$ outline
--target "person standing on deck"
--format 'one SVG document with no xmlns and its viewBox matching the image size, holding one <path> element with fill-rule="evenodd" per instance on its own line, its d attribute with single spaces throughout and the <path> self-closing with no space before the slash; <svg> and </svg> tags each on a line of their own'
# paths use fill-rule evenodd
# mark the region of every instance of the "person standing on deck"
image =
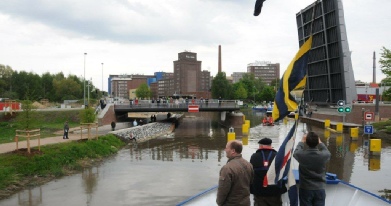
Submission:
<svg viewBox="0 0 391 206">
<path fill-rule="evenodd" d="M 299 163 L 299 178 L 300 182 L 299 189 L 299 196 L 300 206 L 324 206 L 326 197 L 325 187 L 326 181 L 325 174 L 326 176 L 326 164 L 330 159 L 331 155 L 324 143 L 323 144 L 317 134 L 313 132 L 308 132 L 310 133 L 304 135 L 302 139 L 298 144 L 294 152 L 293 156 Z M 304 150 L 304 144 L 307 144 L 309 148 Z"/>
<path fill-rule="evenodd" d="M 250 185 L 252 181 L 254 176 L 254 172 L 252 166 L 248 161 L 243 158 L 241 153 L 243 148 L 242 143 L 236 140 L 228 142 L 225 149 L 226 155 L 228 159 L 227 164 L 221 168 L 220 172 L 216 202 L 220 206 L 250 206 Z"/>
<path fill-rule="evenodd" d="M 281 194 L 285 193 L 287 190 L 284 184 L 278 185 L 270 185 L 266 187 L 263 186 L 263 180 L 269 169 L 270 165 L 274 159 L 277 153 L 278 152 L 271 147 L 272 141 L 270 138 L 262 138 L 258 143 L 260 148 L 251 156 L 250 163 L 252 164 L 254 171 L 254 180 L 250 187 L 250 191 L 254 196 L 254 206 L 282 206 L 282 201 Z"/>
</svg>

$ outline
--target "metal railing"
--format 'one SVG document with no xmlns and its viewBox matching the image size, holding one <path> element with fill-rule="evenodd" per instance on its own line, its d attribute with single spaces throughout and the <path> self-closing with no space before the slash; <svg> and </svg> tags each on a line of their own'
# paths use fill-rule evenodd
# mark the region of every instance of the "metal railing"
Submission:
<svg viewBox="0 0 391 206">
<path fill-rule="evenodd" d="M 198 105 L 200 109 L 201 108 L 240 108 L 240 107 L 237 100 L 224 100 L 212 99 L 206 100 L 195 99 L 191 100 L 168 100 L 166 101 L 162 100 L 158 102 L 155 100 L 145 100 L 131 101 L 119 103 L 118 102 L 114 104 L 115 109 L 116 107 L 117 106 L 123 108 L 127 105 L 129 109 L 130 108 L 186 108 L 190 105 Z"/>
</svg>

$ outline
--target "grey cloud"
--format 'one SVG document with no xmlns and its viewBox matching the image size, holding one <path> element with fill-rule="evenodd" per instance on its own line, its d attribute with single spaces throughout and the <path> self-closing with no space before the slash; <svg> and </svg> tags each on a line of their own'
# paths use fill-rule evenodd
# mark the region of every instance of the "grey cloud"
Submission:
<svg viewBox="0 0 391 206">
<path fill-rule="evenodd" d="M 159 11 L 149 8 L 148 5 L 124 0 L 110 1 L 99 0 L 95 1 L 61 1 L 39 0 L 35 1 L 27 0 L 2 0 L 0 3 L 0 12 L 19 20 L 39 23 L 77 35 L 86 36 L 93 39 L 106 40 L 122 43 L 152 43 L 168 41 L 191 41 L 203 43 L 226 42 L 231 40 L 227 35 L 226 30 L 229 30 L 231 36 L 235 36 L 238 31 L 223 26 L 229 26 L 210 23 L 215 15 L 223 15 L 226 8 L 216 8 L 214 11 L 218 14 L 203 13 L 203 8 L 196 8 L 177 12 L 185 12 L 189 15 L 180 19 L 175 19 L 175 14 L 172 14 L 165 10 Z M 205 11 L 210 12 L 209 8 L 204 8 Z M 190 30 L 185 28 L 189 28 L 188 24 L 192 25 Z M 231 2 L 239 2 L 237 1 L 231 0 Z"/>
</svg>

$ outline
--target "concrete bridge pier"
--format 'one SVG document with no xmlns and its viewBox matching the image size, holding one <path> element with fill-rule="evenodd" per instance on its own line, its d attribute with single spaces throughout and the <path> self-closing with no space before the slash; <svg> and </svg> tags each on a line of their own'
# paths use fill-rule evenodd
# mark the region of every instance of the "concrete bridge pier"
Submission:
<svg viewBox="0 0 391 206">
<path fill-rule="evenodd" d="M 220 113 L 221 117 L 221 121 L 225 121 L 226 119 L 226 112 L 224 111 Z"/>
<path fill-rule="evenodd" d="M 230 127 L 238 128 L 242 128 L 243 123 L 244 125 L 243 115 L 244 117 L 243 113 L 239 112 L 233 112 L 226 114 L 228 116 L 226 117 L 225 126 Z"/>
</svg>

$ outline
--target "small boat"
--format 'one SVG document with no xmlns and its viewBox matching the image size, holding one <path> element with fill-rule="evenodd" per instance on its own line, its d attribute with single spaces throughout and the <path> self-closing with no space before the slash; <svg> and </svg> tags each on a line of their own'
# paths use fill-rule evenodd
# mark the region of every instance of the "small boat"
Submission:
<svg viewBox="0 0 391 206">
<path fill-rule="evenodd" d="M 340 206 L 390 206 L 391 202 L 381 197 L 370 192 L 338 179 L 335 174 L 327 173 L 326 180 L 326 198 L 325 205 Z M 208 189 L 177 204 L 177 206 L 197 206 L 212 205 L 216 205 L 217 186 Z M 282 195 L 283 206 L 288 206 L 289 204 L 288 192 Z M 294 174 L 297 182 L 298 182 L 298 170 L 293 170 Z M 250 198 L 251 202 L 251 205 L 253 205 L 253 199 L 252 194 Z"/>
<path fill-rule="evenodd" d="M 266 116 L 268 117 L 264 117 L 264 119 L 262 121 L 263 126 L 274 126 L 273 118 L 270 116 Z"/>
<path fill-rule="evenodd" d="M 253 107 L 252 106 L 252 110 L 258 112 L 266 112 L 267 111 L 267 107 L 266 106 L 258 105 Z"/>
</svg>

